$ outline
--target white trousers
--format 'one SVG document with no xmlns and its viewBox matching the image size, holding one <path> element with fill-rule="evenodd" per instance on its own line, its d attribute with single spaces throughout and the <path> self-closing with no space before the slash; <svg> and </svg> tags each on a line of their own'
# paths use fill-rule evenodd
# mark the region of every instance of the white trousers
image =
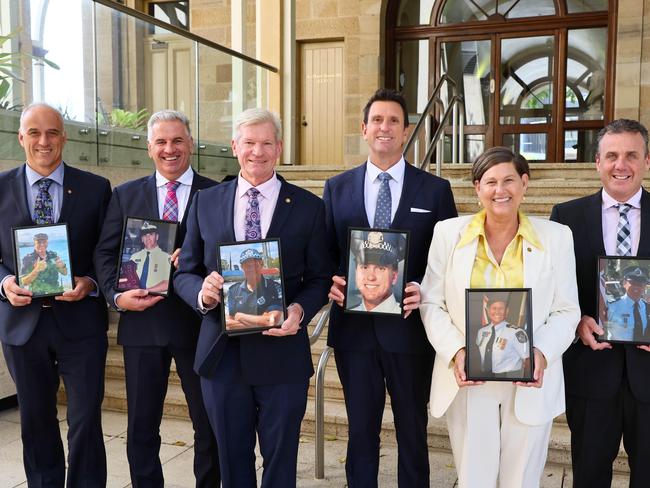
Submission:
<svg viewBox="0 0 650 488">
<path fill-rule="evenodd" d="M 446 413 L 447 424 L 455 463 L 459 478 L 459 488 L 535 488 L 539 486 L 546 459 L 552 423 L 552 420 L 542 425 L 534 426 L 523 424 L 515 417 L 514 402 L 516 388 L 511 382 L 489 382 L 481 386 L 462 387 Z"/>
</svg>

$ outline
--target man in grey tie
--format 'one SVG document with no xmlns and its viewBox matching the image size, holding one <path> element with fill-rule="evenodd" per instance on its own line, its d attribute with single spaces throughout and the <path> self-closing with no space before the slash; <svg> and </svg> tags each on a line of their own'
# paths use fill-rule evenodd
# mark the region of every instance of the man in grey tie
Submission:
<svg viewBox="0 0 650 488">
<path fill-rule="evenodd" d="M 324 189 L 327 230 L 332 262 L 335 270 L 329 296 L 335 303 L 332 307 L 327 344 L 335 349 L 336 365 L 343 388 L 347 410 L 349 438 L 346 465 L 346 473 L 349 486 L 376 487 L 379 464 L 379 444 L 386 389 L 390 395 L 398 444 L 398 483 L 400 487 L 416 488 L 429 486 L 429 470 L 426 427 L 428 418 L 426 406 L 428 401 L 434 353 L 427 339 L 418 309 L 420 299 L 419 284 L 425 272 L 428 249 L 436 222 L 457 215 L 450 186 L 447 181 L 413 167 L 403 159 L 402 150 L 408 131 L 408 111 L 404 97 L 394 90 L 380 89 L 368 101 L 363 112 L 362 134 L 368 145 L 369 155 L 365 163 L 328 180 Z M 348 233 L 350 227 L 366 227 L 378 229 L 408 230 L 410 234 L 405 272 L 407 284 L 402 302 L 404 312 L 403 316 L 388 315 L 344 314 L 342 309 L 347 283 L 344 273 L 347 267 L 349 251 Z"/>
<path fill-rule="evenodd" d="M 650 446 L 650 347 L 596 341 L 596 336 L 604 332 L 595 320 L 599 317 L 596 291 L 598 283 L 597 258 L 603 255 L 650 257 L 650 195 L 641 185 L 650 165 L 648 150 L 648 131 L 643 125 L 634 120 L 620 119 L 609 123 L 598 133 L 596 166 L 603 188 L 592 195 L 556 205 L 553 209 L 551 219 L 569 226 L 573 233 L 579 296 L 582 317 L 577 329 L 577 340 L 564 354 L 563 361 L 566 386 L 566 414 L 571 433 L 572 457 L 574 487 L 603 488 L 611 485 L 613 462 L 617 455 L 622 436 L 631 469 L 630 487 L 650 487 L 650 464 L 646 461 Z"/>
</svg>

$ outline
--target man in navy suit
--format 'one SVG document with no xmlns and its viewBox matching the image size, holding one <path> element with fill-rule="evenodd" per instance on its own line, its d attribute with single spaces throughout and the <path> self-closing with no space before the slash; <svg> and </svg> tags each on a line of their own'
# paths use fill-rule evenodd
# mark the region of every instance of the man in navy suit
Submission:
<svg viewBox="0 0 650 488">
<path fill-rule="evenodd" d="M 390 395 L 398 445 L 398 485 L 405 488 L 429 487 L 429 471 L 427 437 L 427 409 L 434 355 L 417 309 L 420 301 L 419 283 L 424 276 L 429 246 L 436 222 L 458 215 L 448 181 L 415 168 L 406 163 L 402 155 L 402 147 L 407 138 L 408 114 L 405 99 L 394 90 L 380 89 L 370 99 L 364 109 L 363 136 L 369 146 L 369 157 L 366 163 L 332 178 L 326 182 L 323 198 L 326 206 L 326 222 L 332 259 L 337 269 L 329 295 L 335 303 L 332 308 L 329 327 L 328 345 L 334 348 L 338 373 L 343 387 L 348 418 L 349 437 L 346 464 L 347 479 L 349 488 L 377 486 L 380 435 L 386 387 Z M 404 317 L 346 314 L 342 310 L 346 283 L 344 275 L 348 263 L 348 227 L 366 227 L 410 230 L 405 294 L 403 302 Z"/>
<path fill-rule="evenodd" d="M 216 182 L 195 173 L 189 165 L 194 145 L 187 116 L 169 109 L 153 114 L 148 123 L 148 153 L 155 163 L 155 174 L 125 183 L 114 190 L 95 255 L 100 284 L 109 303 L 121 312 L 118 333 L 118 343 L 123 346 L 126 379 L 128 414 L 127 453 L 133 486 L 163 486 L 164 482 L 159 453 L 161 440 L 159 432 L 172 357 L 184 391 L 195 434 L 194 454 L 194 471 L 197 487 L 219 487 L 220 481 L 217 447 L 202 401 L 199 377 L 192 369 L 201 318 L 177 296 L 171 287 L 167 297 L 151 295 L 147 290 L 138 288 L 119 293 L 115 288 L 123 224 L 127 216 L 175 221 L 181 222 L 176 237 L 177 248 L 172 254 L 173 264 L 177 261 L 185 231 L 187 210 L 194 194 L 203 189 L 214 186 Z M 145 222 L 143 228 L 154 227 L 151 223 Z"/>
<path fill-rule="evenodd" d="M 577 328 L 578 340 L 563 354 L 566 398 L 566 415 L 571 434 L 573 484 L 575 488 L 605 488 L 611 485 L 613 463 L 618 454 L 622 437 L 630 468 L 630 487 L 650 487 L 650 465 L 647 460 L 650 449 L 650 346 L 601 342 L 597 342 L 594 334 L 601 335 L 604 331 L 596 320 L 608 312 L 598 310 L 596 289 L 598 284 L 597 257 L 607 255 L 626 255 L 650 258 L 650 194 L 641 186 L 650 166 L 650 156 L 648 152 L 648 131 L 643 125 L 634 120 L 620 119 L 611 122 L 600 131 L 597 144 L 596 165 L 603 187 L 595 194 L 555 205 L 550 219 L 569 226 L 573 233 L 579 299 L 582 316 Z"/>
<path fill-rule="evenodd" d="M 296 486 L 296 468 L 300 426 L 306 407 L 308 383 L 313 371 L 306 325 L 326 302 L 331 272 L 327 258 L 323 202 L 316 196 L 287 182 L 275 173 L 274 168 L 282 149 L 280 121 L 274 114 L 262 109 L 248 109 L 236 119 L 232 148 L 241 168 L 238 178 L 201 192 L 196 196 L 188 217 L 187 232 L 174 281 L 177 293 L 191 306 L 203 314 L 195 365 L 200 374 L 204 401 L 219 447 L 219 457 L 224 488 L 255 488 L 256 484 L 254 447 L 257 432 L 264 468 L 261 487 L 291 488 Z M 287 317 L 280 327 L 249 335 L 230 337 L 225 335 L 221 299 L 224 280 L 217 271 L 217 244 L 263 238 L 279 238 Z"/>
<path fill-rule="evenodd" d="M 64 487 L 66 462 L 59 429 L 56 404 L 59 378 L 63 378 L 67 397 L 68 449 L 67 487 L 100 487 L 106 484 L 106 461 L 101 422 L 101 407 L 104 391 L 104 367 L 107 348 L 107 318 L 106 303 L 98 292 L 92 258 L 110 196 L 110 184 L 106 179 L 63 164 L 62 153 L 66 140 L 62 115 L 46 104 L 32 104 L 22 112 L 18 140 L 25 150 L 27 164 L 0 174 L 0 338 L 11 376 L 16 384 L 20 409 L 24 466 L 29 486 Z M 15 277 L 12 227 L 67 222 L 71 262 L 75 285 L 73 289 L 53 298 L 34 298 L 32 292 L 18 286 Z"/>
</svg>

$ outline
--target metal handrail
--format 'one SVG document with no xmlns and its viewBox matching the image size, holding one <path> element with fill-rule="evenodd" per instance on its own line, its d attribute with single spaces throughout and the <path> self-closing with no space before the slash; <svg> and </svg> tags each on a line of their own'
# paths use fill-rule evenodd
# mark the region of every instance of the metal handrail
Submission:
<svg viewBox="0 0 650 488">
<path fill-rule="evenodd" d="M 310 345 L 314 345 L 319 338 L 326 323 L 328 322 L 331 308 L 331 300 L 323 311 L 312 333 L 309 338 Z"/>
<path fill-rule="evenodd" d="M 333 352 L 333 348 L 326 346 L 320 357 L 316 371 L 315 388 L 315 479 L 324 479 L 324 390 L 325 368 L 330 357 Z"/>
</svg>

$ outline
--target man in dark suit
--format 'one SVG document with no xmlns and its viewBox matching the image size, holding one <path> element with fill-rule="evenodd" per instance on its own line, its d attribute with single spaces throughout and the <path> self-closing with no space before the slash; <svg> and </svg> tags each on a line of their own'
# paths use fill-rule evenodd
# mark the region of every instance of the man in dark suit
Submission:
<svg viewBox="0 0 650 488">
<path fill-rule="evenodd" d="M 177 262 L 181 244 L 185 234 L 188 207 L 194 194 L 203 189 L 214 186 L 216 182 L 193 172 L 190 161 L 194 145 L 187 116 L 169 109 L 153 114 L 148 123 L 148 153 L 155 163 L 155 174 L 125 183 L 114 190 L 95 255 L 96 264 L 101 286 L 108 301 L 121 312 L 117 342 L 123 346 L 126 379 L 128 414 L 127 449 L 132 483 L 136 486 L 163 486 L 164 482 L 159 453 L 161 440 L 159 433 L 172 357 L 184 391 L 195 434 L 194 455 L 194 471 L 197 487 L 218 487 L 220 482 L 217 446 L 202 401 L 199 378 L 192 369 L 201 318 L 177 296 L 171 287 L 167 297 L 151 295 L 147 290 L 139 288 L 119 293 L 115 289 L 123 223 L 127 216 L 175 221 L 180 222 L 176 240 L 177 248 L 172 254 L 172 261 Z M 155 228 L 151 223 L 145 222 L 143 229 Z"/>
<path fill-rule="evenodd" d="M 224 488 L 256 488 L 255 457 L 255 434 L 257 430 L 264 467 L 261 487 L 291 488 L 296 486 L 296 467 L 300 426 L 306 407 L 308 383 L 313 371 L 306 325 L 326 301 L 331 271 L 326 255 L 324 208 L 321 200 L 307 191 L 290 184 L 275 173 L 274 168 L 282 149 L 279 119 L 273 114 L 263 109 L 248 109 L 237 118 L 232 146 L 241 168 L 238 178 L 201 192 L 196 196 L 188 217 L 187 232 L 174 281 L 177 293 L 191 306 L 204 314 L 198 342 L 195 367 L 200 374 L 204 401 L 219 447 L 219 455 Z M 217 271 L 217 244 L 256 239 L 279 238 L 287 316 L 281 327 L 245 336 L 229 337 L 225 335 L 221 299 L 224 280 Z"/>
<path fill-rule="evenodd" d="M 332 308 L 329 329 L 328 344 L 334 348 L 338 372 L 343 387 L 348 418 L 349 436 L 346 465 L 348 485 L 352 488 L 377 486 L 380 435 L 386 387 L 390 395 L 398 442 L 398 485 L 409 488 L 429 486 L 429 470 L 426 427 L 428 418 L 427 410 L 434 354 L 428 341 L 418 310 L 420 298 L 419 284 L 425 273 L 429 246 L 436 222 L 457 216 L 451 188 L 447 181 L 420 170 L 406 163 L 402 155 L 402 147 L 407 138 L 408 114 L 405 99 L 394 90 L 380 89 L 370 99 L 364 109 L 363 134 L 370 150 L 367 163 L 327 180 L 324 191 L 328 237 L 332 259 L 337 269 L 329 295 L 336 304 Z M 344 276 L 347 264 L 348 227 L 388 228 L 410 231 L 403 317 L 387 317 L 342 313 L 346 282 Z"/>
<path fill-rule="evenodd" d="M 107 348 L 107 315 L 105 302 L 98 292 L 92 258 L 110 196 L 110 185 L 108 180 L 63 164 L 62 153 L 66 140 L 62 116 L 58 111 L 44 104 L 32 104 L 21 115 L 19 141 L 25 150 L 26 165 L 0 174 L 0 282 L 0 338 L 11 376 L 16 384 L 20 409 L 24 466 L 29 486 L 64 487 L 66 461 L 59 429 L 56 404 L 59 376 L 63 378 L 67 397 L 68 449 L 67 486 L 106 486 L 106 462 L 101 423 L 101 407 L 104 391 L 104 367 Z M 54 223 L 67 223 L 74 288 L 54 298 L 34 298 L 32 292 L 17 285 L 12 238 L 12 227 Z"/>
<path fill-rule="evenodd" d="M 567 405 L 566 414 L 571 433 L 574 487 L 598 488 L 611 486 L 612 464 L 617 455 L 622 436 L 631 471 L 630 487 L 650 487 L 650 465 L 647 461 L 650 450 L 650 347 L 596 342 L 595 335 L 603 334 L 603 328 L 595 321 L 598 317 L 597 290 L 597 257 L 604 255 L 626 255 L 650 257 L 650 194 L 642 188 L 642 182 L 650 165 L 648 153 L 648 133 L 645 127 L 636 121 L 621 119 L 610 123 L 599 133 L 596 165 L 603 187 L 597 194 L 556 205 L 553 209 L 551 219 L 569 226 L 573 232 L 580 305 L 582 317 L 577 329 L 578 339 L 563 355 Z"/>
</svg>

